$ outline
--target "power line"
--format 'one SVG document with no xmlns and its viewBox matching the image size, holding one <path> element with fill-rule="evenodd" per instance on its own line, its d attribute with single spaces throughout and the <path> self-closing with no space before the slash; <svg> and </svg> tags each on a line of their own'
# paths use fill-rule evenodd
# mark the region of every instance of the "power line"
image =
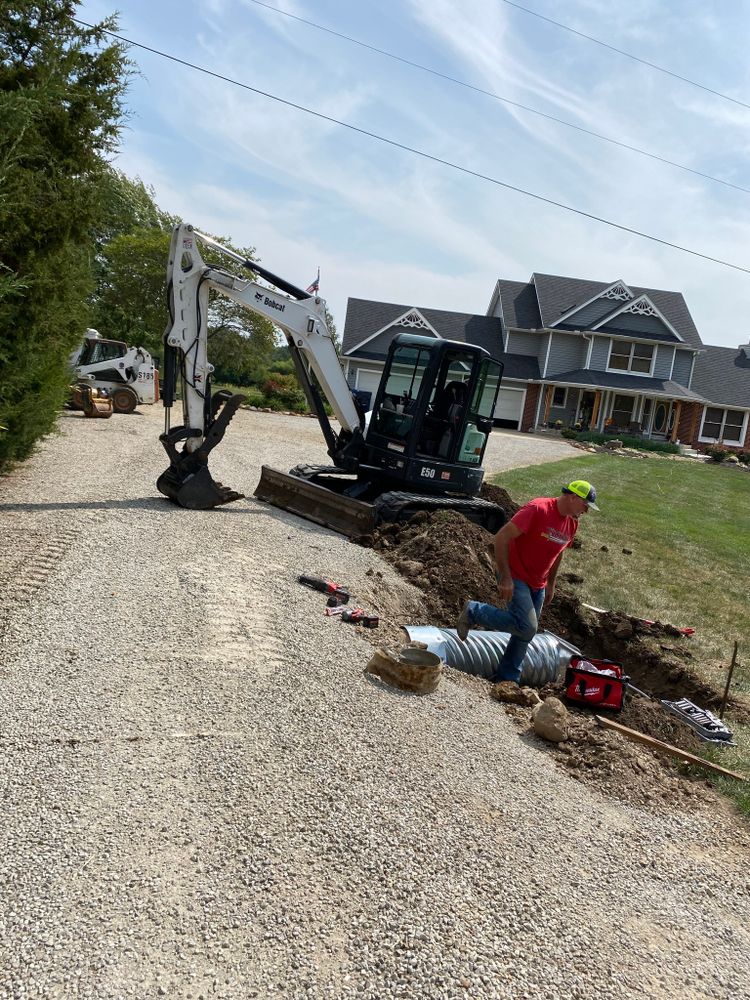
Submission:
<svg viewBox="0 0 750 1000">
<path fill-rule="evenodd" d="M 580 31 L 511 0 L 502 0 L 508 5 L 555 26 L 644 65 L 666 75 L 679 80 L 720 98 L 750 110 L 750 104 L 741 101 L 667 69 L 663 67 Z"/>
<path fill-rule="evenodd" d="M 750 269 L 700 252 L 584 211 L 574 207 L 444 159 L 386 137 L 332 117 L 236 80 L 100 27 L 101 32 L 122 42 L 233 85 L 283 105 L 305 113 L 324 121 L 341 126 L 351 131 L 484 181 L 613 228 L 750 275 Z M 94 26 L 76 17 L 76 22 L 90 28 Z"/>
<path fill-rule="evenodd" d="M 595 138 L 705 179 L 745 193 L 750 193 L 750 188 L 719 178 L 614 138 L 565 120 L 510 99 L 406 58 L 292 13 L 285 11 L 259 0 L 247 0 L 251 3 L 361 47 L 378 54 L 467 89 Z"/>
</svg>

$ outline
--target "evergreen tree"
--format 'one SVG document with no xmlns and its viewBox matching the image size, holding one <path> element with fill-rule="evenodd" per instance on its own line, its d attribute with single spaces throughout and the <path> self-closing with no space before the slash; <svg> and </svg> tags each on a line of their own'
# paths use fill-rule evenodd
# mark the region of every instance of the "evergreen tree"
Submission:
<svg viewBox="0 0 750 1000">
<path fill-rule="evenodd" d="M 129 69 L 122 45 L 110 41 L 106 31 L 117 30 L 114 17 L 90 29 L 79 26 L 74 19 L 76 4 L 69 0 L 16 0 L 12 6 L 0 4 L 0 311 L 0 423 L 9 429 L 0 436 L 0 464 L 26 457 L 40 437 L 51 430 L 69 382 L 66 361 L 90 321 L 87 302 L 94 286 L 95 234 L 103 219 L 103 178 L 107 168 L 104 157 L 113 152 L 124 116 L 123 100 Z"/>
</svg>

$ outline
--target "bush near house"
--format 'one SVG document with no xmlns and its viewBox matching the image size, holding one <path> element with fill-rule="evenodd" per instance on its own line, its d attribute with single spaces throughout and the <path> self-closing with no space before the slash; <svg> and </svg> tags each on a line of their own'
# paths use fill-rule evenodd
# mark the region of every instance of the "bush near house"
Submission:
<svg viewBox="0 0 750 1000">
<path fill-rule="evenodd" d="M 618 435 L 616 439 L 621 441 L 624 447 L 647 451 L 675 454 L 679 454 L 679 447 L 671 442 L 657 441 L 630 435 Z M 598 444 L 602 444 L 612 440 L 612 436 L 593 432 L 586 431 L 581 433 L 563 434 L 567 437 L 574 437 L 583 442 Z"/>
<path fill-rule="evenodd" d="M 717 463 L 724 462 L 733 453 L 721 443 L 716 443 L 705 448 L 704 453 L 713 461 Z"/>
</svg>

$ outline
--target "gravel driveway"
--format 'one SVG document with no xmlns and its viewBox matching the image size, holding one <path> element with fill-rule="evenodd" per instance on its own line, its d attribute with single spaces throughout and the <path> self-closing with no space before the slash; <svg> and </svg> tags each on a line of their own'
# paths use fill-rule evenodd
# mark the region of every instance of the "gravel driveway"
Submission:
<svg viewBox="0 0 750 1000">
<path fill-rule="evenodd" d="M 673 812 L 659 799 L 648 812 L 619 805 L 560 772 L 478 684 L 467 687 L 448 672 L 436 694 L 423 698 L 396 693 L 362 674 L 371 649 L 354 628 L 322 616 L 322 597 L 295 583 L 298 572 L 319 573 L 347 583 L 367 606 L 391 592 L 415 606 L 419 596 L 369 549 L 250 499 L 210 512 L 184 512 L 158 497 L 153 483 L 167 463 L 158 439 L 162 413 L 157 409 L 91 422 L 71 412 L 28 464 L 0 481 L 0 685 L 0 788 L 0 996 L 10 998 L 342 998 L 450 1000 L 609 998 L 740 998 L 750 996 L 750 882 L 747 833 L 722 812 Z M 285 470 L 297 462 L 326 460 L 319 429 L 313 421 L 241 411 L 215 455 L 211 470 L 219 481 L 252 495 L 262 461 Z M 489 470 L 565 456 L 567 443 L 500 433 L 493 438 Z"/>
</svg>

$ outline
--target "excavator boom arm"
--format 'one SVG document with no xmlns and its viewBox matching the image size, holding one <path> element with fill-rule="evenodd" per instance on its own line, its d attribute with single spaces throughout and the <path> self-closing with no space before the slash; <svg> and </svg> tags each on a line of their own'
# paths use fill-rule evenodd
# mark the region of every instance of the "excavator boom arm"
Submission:
<svg viewBox="0 0 750 1000">
<path fill-rule="evenodd" d="M 342 468 L 355 469 L 362 432 L 362 420 L 345 378 L 325 318 L 325 303 L 318 296 L 311 296 L 183 223 L 173 230 L 167 274 L 170 320 L 164 335 L 165 352 L 162 396 L 165 409 L 165 430 L 161 439 L 170 457 L 170 467 L 158 481 L 159 490 L 183 506 L 212 506 L 227 502 L 221 487 L 212 501 L 207 465 L 208 452 L 221 440 L 227 424 L 245 397 L 216 394 L 212 400 L 211 375 L 214 369 L 208 358 L 208 315 L 209 293 L 211 289 L 265 318 L 284 331 L 299 379 L 311 407 L 316 412 L 333 461 Z M 207 264 L 200 255 L 199 242 L 219 250 L 283 290 L 277 291 L 259 284 L 253 277 L 243 278 Z M 175 399 L 178 373 L 182 376 L 183 425 L 172 429 L 169 412 Z M 317 385 L 319 385 L 342 429 L 337 433 L 332 429 Z M 198 472 L 209 493 L 201 489 L 197 497 L 192 496 L 196 483 L 191 482 Z M 184 503 L 187 484 L 191 503 Z M 234 500 L 240 495 L 227 491 Z M 185 442 L 180 452 L 175 445 Z"/>
</svg>

